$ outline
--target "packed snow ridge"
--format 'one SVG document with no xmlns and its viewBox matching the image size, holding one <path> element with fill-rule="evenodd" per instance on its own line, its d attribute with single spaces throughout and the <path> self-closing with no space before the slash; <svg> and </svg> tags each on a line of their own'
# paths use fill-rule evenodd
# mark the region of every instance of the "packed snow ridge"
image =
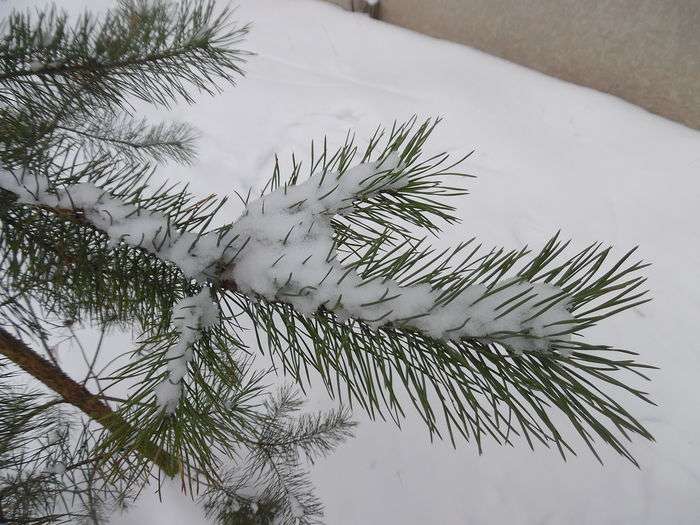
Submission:
<svg viewBox="0 0 700 525">
<path fill-rule="evenodd" d="M 403 188 L 408 182 L 408 171 L 400 165 L 398 153 L 394 152 L 379 161 L 362 163 L 342 173 L 318 173 L 298 185 L 286 185 L 250 203 L 244 213 L 224 235 L 214 232 L 202 235 L 174 230 L 165 215 L 147 211 L 122 202 L 90 183 L 77 184 L 57 192 L 48 191 L 48 181 L 30 177 L 26 182 L 7 172 L 0 172 L 0 186 L 17 194 L 21 202 L 61 208 L 81 209 L 86 219 L 107 234 L 113 243 L 125 242 L 145 249 L 177 265 L 186 277 L 202 281 L 232 280 L 242 293 L 291 304 L 301 314 L 312 315 L 322 306 L 342 320 L 359 319 L 375 328 L 385 325 L 415 328 L 436 339 L 456 341 L 463 338 L 475 338 L 488 342 L 499 341 L 517 352 L 551 350 L 552 342 L 569 340 L 567 332 L 573 317 L 569 311 L 566 294 L 559 288 L 548 284 L 511 281 L 489 291 L 485 285 L 470 285 L 446 304 L 438 301 L 439 291 L 426 284 L 403 286 L 391 280 L 365 280 L 338 260 L 331 221 L 334 216 L 352 214 L 355 202 L 378 193 Z M 179 369 L 171 371 L 174 378 L 179 374 Z"/>
</svg>

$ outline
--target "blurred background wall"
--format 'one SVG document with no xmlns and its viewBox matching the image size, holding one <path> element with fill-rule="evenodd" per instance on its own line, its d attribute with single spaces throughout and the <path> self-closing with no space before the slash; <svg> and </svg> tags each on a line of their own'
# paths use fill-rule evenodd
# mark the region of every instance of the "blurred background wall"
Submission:
<svg viewBox="0 0 700 525">
<path fill-rule="evenodd" d="M 380 0 L 373 10 L 377 18 L 423 33 L 461 43 L 559 78 L 618 96 L 658 114 L 700 129 L 700 0 Z M 346 8 L 364 9 L 367 2 L 363 0 L 329 0 Z"/>
</svg>

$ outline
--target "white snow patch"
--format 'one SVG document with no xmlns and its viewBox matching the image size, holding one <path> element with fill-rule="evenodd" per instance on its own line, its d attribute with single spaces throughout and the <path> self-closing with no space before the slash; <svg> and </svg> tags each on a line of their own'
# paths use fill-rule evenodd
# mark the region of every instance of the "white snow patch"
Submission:
<svg viewBox="0 0 700 525">
<path fill-rule="evenodd" d="M 171 414 L 175 412 L 182 393 L 182 383 L 187 372 L 187 366 L 193 357 L 192 347 L 199 337 L 202 331 L 219 323 L 220 314 L 218 306 L 212 301 L 208 287 L 204 287 L 197 295 L 183 298 L 173 306 L 172 321 L 173 327 L 180 335 L 176 344 L 169 348 L 166 353 L 168 377 L 156 388 L 156 402 L 167 413 Z"/>
<path fill-rule="evenodd" d="M 29 64 L 29 67 L 32 72 L 37 72 L 45 68 L 45 64 L 37 59 L 33 59 Z"/>
<path fill-rule="evenodd" d="M 50 465 L 47 471 L 52 474 L 55 474 L 60 476 L 64 474 L 66 470 L 66 465 L 62 462 L 58 461 Z"/>
</svg>

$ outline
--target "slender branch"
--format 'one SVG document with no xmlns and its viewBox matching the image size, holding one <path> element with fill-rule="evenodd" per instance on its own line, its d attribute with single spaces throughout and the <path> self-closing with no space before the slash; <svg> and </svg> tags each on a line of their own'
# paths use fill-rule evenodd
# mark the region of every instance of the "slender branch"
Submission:
<svg viewBox="0 0 700 525">
<path fill-rule="evenodd" d="M 0 353 L 59 395 L 68 403 L 72 404 L 113 434 L 130 435 L 138 432 L 123 417 L 116 413 L 106 404 L 80 384 L 76 382 L 68 376 L 59 368 L 34 351 L 23 342 L 2 328 L 0 328 Z M 180 463 L 178 459 L 152 442 L 139 443 L 135 448 L 138 452 L 158 466 L 168 477 L 174 477 L 180 470 Z"/>
<path fill-rule="evenodd" d="M 87 465 L 101 461 L 110 457 L 108 454 L 99 454 L 88 459 L 65 466 L 65 473 Z M 45 472 L 37 475 L 30 475 L 24 483 L 30 482 L 35 483 L 49 478 L 55 474 L 49 472 Z M 0 502 L 14 489 L 14 485 L 8 485 L 0 489 Z M 3 517 L 2 514 L 2 510 L 0 507 L 0 521 Z M 4 525 L 1 520 L 0 523 Z"/>
<path fill-rule="evenodd" d="M 79 72 L 88 72 L 97 73 L 114 69 L 141 66 L 151 62 L 155 62 L 160 60 L 173 59 L 197 49 L 203 49 L 204 46 L 191 45 L 173 49 L 167 52 L 157 53 L 151 53 L 141 57 L 136 57 L 109 63 L 90 62 L 86 63 L 68 65 L 64 64 L 37 70 L 24 70 L 0 74 L 0 80 L 7 80 L 24 77 L 48 75 L 52 76 L 57 75 L 63 75 L 67 76 Z"/>
<path fill-rule="evenodd" d="M 77 134 L 92 139 L 111 143 L 129 147 L 135 149 L 141 149 L 174 146 L 178 146 L 182 144 L 182 141 L 165 141 L 143 142 L 137 142 L 107 137 L 83 131 L 73 128 L 65 126 L 57 125 L 55 129 L 59 129 Z"/>
</svg>

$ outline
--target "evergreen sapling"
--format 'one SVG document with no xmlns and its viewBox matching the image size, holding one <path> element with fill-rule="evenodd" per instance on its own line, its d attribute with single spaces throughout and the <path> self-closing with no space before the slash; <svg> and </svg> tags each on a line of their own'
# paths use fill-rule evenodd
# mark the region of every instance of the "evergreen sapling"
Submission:
<svg viewBox="0 0 700 525">
<path fill-rule="evenodd" d="M 167 160 L 190 163 L 197 133 L 184 123 L 151 125 L 133 116 L 133 100 L 168 108 L 178 101 L 193 102 L 195 91 L 213 94 L 238 78 L 248 53 L 237 49 L 248 28 L 233 25 L 230 11 L 201 0 L 176 2 L 127 0 L 99 19 L 87 14 L 73 22 L 56 10 L 9 14 L 0 43 L 0 331 L 2 422 L 10 430 L 0 436 L 0 467 L 8 474 L 0 486 L 0 519 L 67 521 L 81 515 L 101 523 L 106 509 L 136 498 L 146 484 L 177 476 L 186 492 L 201 495 L 205 513 L 222 523 L 317 523 L 323 514 L 303 464 L 327 454 L 353 433 L 349 407 L 400 423 L 410 404 L 434 437 L 475 442 L 480 451 L 485 438 L 511 445 L 518 438 L 573 454 L 572 436 L 577 435 L 597 457 L 600 440 L 633 462 L 627 443 L 632 434 L 651 439 L 649 432 L 612 396 L 616 390 L 648 401 L 644 392 L 629 384 L 628 372 L 645 377 L 632 353 L 587 341 L 584 334 L 589 327 L 648 300 L 634 249 L 614 260 L 611 248 L 597 242 L 566 256 L 570 243 L 555 235 L 538 250 L 487 248 L 473 238 L 439 252 L 428 241 L 444 225 L 458 222 L 450 199 L 465 196 L 468 177 L 447 154 L 423 155 L 425 145 L 438 121 L 414 119 L 376 130 L 362 148 L 349 133 L 339 148 L 313 142 L 307 163 L 293 161 L 287 176 L 277 161 L 272 176 L 258 195 L 239 195 L 246 210 L 236 221 L 221 220 L 226 197 L 197 197 L 178 184 L 153 184 L 155 168 Z M 87 374 L 81 383 L 67 376 L 51 351 L 61 333 L 76 342 L 74 323 L 103 330 L 136 329 L 134 347 L 97 371 L 100 346 L 86 353 Z M 256 370 L 244 330 L 252 327 L 259 350 L 305 392 L 317 376 L 342 407 L 324 414 L 300 415 L 301 398 L 288 386 L 273 394 L 264 387 L 266 373 Z M 40 447 L 39 428 L 56 419 L 61 438 Z M 22 372 L 43 388 L 18 392 L 13 378 Z M 67 490 L 79 495 L 80 504 L 63 498 Z M 68 414 L 57 415 L 58 405 L 73 405 Z M 39 474 L 25 477 L 28 463 Z M 571 428 L 560 430 L 562 413 Z"/>
</svg>

